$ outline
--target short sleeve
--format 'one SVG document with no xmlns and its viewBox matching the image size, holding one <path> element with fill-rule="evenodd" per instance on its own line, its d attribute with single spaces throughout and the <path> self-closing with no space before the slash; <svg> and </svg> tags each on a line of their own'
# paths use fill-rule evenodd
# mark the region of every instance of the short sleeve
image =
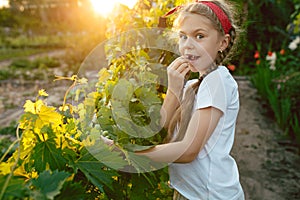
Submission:
<svg viewBox="0 0 300 200">
<path fill-rule="evenodd" d="M 225 114 L 227 102 L 225 86 L 218 72 L 217 72 L 209 74 L 205 79 L 204 77 L 204 79 L 200 85 L 196 96 L 196 100 L 195 109 L 199 109 L 209 107 L 214 107 L 220 110 Z"/>
</svg>

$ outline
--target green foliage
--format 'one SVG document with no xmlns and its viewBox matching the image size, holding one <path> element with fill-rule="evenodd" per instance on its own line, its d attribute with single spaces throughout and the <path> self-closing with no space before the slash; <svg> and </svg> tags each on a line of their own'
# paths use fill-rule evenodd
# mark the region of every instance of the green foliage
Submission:
<svg viewBox="0 0 300 200">
<path fill-rule="evenodd" d="M 294 0 L 295 10 L 293 14 L 292 12 L 291 18 L 292 22 L 288 28 L 292 30 L 294 35 L 296 35 L 300 33 L 300 27 L 299 29 L 300 25 L 300 2 L 296 0 Z"/>
<path fill-rule="evenodd" d="M 0 196 L 1 197 L 4 199 L 10 200 L 13 199 L 22 199 L 27 196 L 28 196 L 29 190 L 24 181 L 24 179 L 17 177 L 13 177 L 9 182 L 3 195 L 4 196 Z M 2 187 L 6 184 L 7 178 L 7 176 L 0 175 L 0 184 Z"/>
<path fill-rule="evenodd" d="M 42 67 L 49 68 L 54 68 L 59 66 L 60 65 L 59 61 L 54 58 L 44 57 L 43 58 L 39 58 L 32 61 L 28 59 L 24 58 L 16 59 L 11 63 L 9 67 L 15 69 L 19 69 L 28 70 L 42 68 Z"/>
<path fill-rule="evenodd" d="M 39 48 L 50 49 L 63 47 L 64 41 L 63 43 L 63 38 L 59 37 L 55 35 L 48 35 L 36 36 L 34 37 L 25 35 L 21 35 L 16 37 L 8 36 L 1 38 L 0 43 L 1 47 L 21 48 Z"/>
<path fill-rule="evenodd" d="M 113 94 L 114 90 L 109 90 L 105 88 L 107 82 L 100 82 L 97 89 L 102 92 L 89 94 L 85 101 L 77 106 L 66 105 L 65 100 L 59 109 L 46 105 L 42 98 L 48 96 L 46 92 L 41 89 L 35 102 L 27 100 L 24 106 L 24 113 L 19 122 L 19 127 L 22 131 L 22 136 L 17 135 L 18 149 L 7 159 L 1 159 L 0 168 L 1 179 L 3 183 L 0 198 L 15 198 L 19 195 L 25 198 L 42 199 L 61 199 L 67 196 L 70 190 L 74 190 L 81 185 L 81 193 L 75 193 L 74 196 L 83 199 L 89 197 L 125 199 L 138 199 L 142 196 L 151 198 L 165 198 L 170 194 L 168 189 L 160 186 L 166 183 L 166 171 L 159 171 L 141 175 L 130 175 L 117 172 L 116 169 L 132 168 L 138 171 L 149 170 L 149 161 L 130 152 L 125 151 L 126 143 L 146 145 L 162 141 L 162 137 L 143 138 L 138 140 L 130 136 L 123 130 L 118 130 L 115 124 L 110 125 L 116 132 L 108 133 L 115 136 L 121 152 L 114 152 L 99 139 L 104 130 L 96 125 L 91 127 L 89 119 L 92 115 L 97 113 L 93 107 L 97 101 L 97 108 L 107 108 L 106 103 L 112 98 L 120 104 L 124 101 L 124 96 L 118 96 L 119 93 Z M 142 106 L 132 107 L 130 111 L 131 115 L 139 125 L 147 125 L 147 115 L 155 117 L 157 124 L 159 112 L 154 105 L 161 103 L 161 99 L 157 97 L 156 88 L 152 86 L 157 76 L 149 72 L 136 71 L 137 68 L 128 69 L 114 65 L 120 71 L 114 70 L 112 75 L 118 83 L 132 84 L 119 77 L 121 73 L 128 78 L 132 77 L 151 85 L 149 88 L 143 85 L 134 89 L 135 85 L 119 88 L 123 90 L 131 88 L 136 93 L 133 102 L 143 103 Z M 74 81 L 73 88 L 76 84 L 85 83 L 85 79 L 78 79 L 74 76 L 70 78 L 58 77 L 58 79 L 69 79 Z M 12 194 L 11 189 L 16 183 L 20 189 Z M 122 112 L 115 112 L 115 117 L 124 116 Z M 137 184 L 144 184 L 141 191 Z M 132 96 L 127 96 L 127 100 L 131 101 Z M 18 182 L 13 181 L 19 176 Z M 105 83 L 102 88 L 100 83 Z M 104 120 L 105 124 L 111 123 Z M 73 117 L 79 115 L 78 119 Z M 141 52 L 140 56 L 145 54 Z"/>
<path fill-rule="evenodd" d="M 13 142 L 15 139 L 14 137 L 16 129 L 16 125 L 15 122 L 12 122 L 9 126 L 1 128 L 0 129 L 0 146 L 1 152 L 0 150 L 0 155 L 1 159 L 3 156 L 3 160 L 6 160 L 16 149 L 16 147 Z"/>
<path fill-rule="evenodd" d="M 6 27 L 10 27 L 14 24 L 15 24 L 17 20 L 16 21 L 15 15 L 12 14 L 9 9 L 3 8 L 1 9 L 0 10 L 0 22 L 1 26 Z"/>
<path fill-rule="evenodd" d="M 244 32 L 242 41 L 239 45 L 242 49 L 239 58 L 235 59 L 239 62 L 234 64 L 238 65 L 236 73 L 240 75 L 252 75 L 255 71 L 255 61 L 253 58 L 253 53 L 257 48 L 257 44 L 262 44 L 261 49 L 259 49 L 261 54 L 265 56 L 269 50 L 278 51 L 282 48 L 282 45 L 286 45 L 290 40 L 290 35 L 285 31 L 287 27 L 291 22 L 290 17 L 292 13 L 297 13 L 295 6 L 298 3 L 297 0 L 280 0 L 276 1 L 266 0 L 254 0 L 250 1 L 244 1 L 242 4 L 242 11 L 240 16 L 242 20 L 240 25 L 242 26 Z"/>
<path fill-rule="evenodd" d="M 49 71 L 53 68 L 60 66 L 60 62 L 55 58 L 45 57 L 41 57 L 31 61 L 31 60 L 25 58 L 21 58 L 13 60 L 11 64 L 6 68 L 0 70 L 0 80 L 15 79 L 36 80 L 47 80 L 47 79 L 49 75 Z"/>
<path fill-rule="evenodd" d="M 16 48 L 4 47 L 0 49 L 0 60 L 6 60 L 14 58 L 24 57 L 40 53 L 45 53 L 43 52 L 50 50 L 48 49 L 43 49 L 21 48 Z"/>
<path fill-rule="evenodd" d="M 299 80 L 300 80 L 299 65 L 300 60 L 299 57 L 299 47 L 295 47 L 298 49 L 292 49 L 282 50 L 279 52 L 269 52 L 266 58 L 258 58 L 257 62 L 256 73 L 252 77 L 252 81 L 258 92 L 264 101 L 267 103 L 268 107 L 272 112 L 275 120 L 280 128 L 296 142 L 299 144 L 299 125 L 298 120 L 300 116 L 298 111 L 300 107 L 299 100 L 300 102 L 299 87 L 300 87 Z"/>
<path fill-rule="evenodd" d="M 60 171 L 60 172 L 56 170 L 57 171 L 55 171 L 51 173 L 48 171 L 44 171 L 40 174 L 38 178 L 34 179 L 31 180 L 30 186 L 35 188 L 32 195 L 34 199 L 45 199 L 45 200 L 49 199 L 53 199 L 56 195 L 60 194 L 60 190 L 61 190 L 65 181 L 71 174 L 66 172 Z"/>
<path fill-rule="evenodd" d="M 299 13 L 300 5 L 298 1 L 294 1 L 294 12 L 290 14 L 290 23 L 285 33 L 288 37 L 288 45 L 285 40 L 281 40 L 283 48 L 279 51 L 281 52 L 271 51 L 272 44 L 270 45 L 268 54 L 265 58 L 260 56 L 264 54 L 260 47 L 263 45 L 258 45 L 258 50 L 255 55 L 256 65 L 255 73 L 252 77 L 252 81 L 257 89 L 258 92 L 268 105 L 273 114 L 275 120 L 281 129 L 296 143 L 300 146 L 300 140 L 299 121 L 300 117 L 299 112 L 300 104 L 299 85 L 300 77 L 300 69 L 299 65 L 300 59 L 300 53 L 299 48 L 300 44 L 299 25 Z"/>
<path fill-rule="evenodd" d="M 96 185 L 99 189 L 105 186 L 109 188 L 113 182 L 112 175 L 118 175 L 113 171 L 102 169 L 106 167 L 92 156 L 87 157 L 84 148 L 84 143 L 87 144 L 86 140 L 79 140 L 80 133 L 77 128 L 75 119 L 66 117 L 57 112 L 55 108 L 48 106 L 41 100 L 39 96 L 48 96 L 42 89 L 36 101 L 37 102 L 27 101 L 24 106 L 24 113 L 19 123 L 19 128 L 22 129 L 22 136 L 17 135 L 18 148 L 11 157 L 5 160 L 1 159 L 0 168 L 1 181 L 3 181 L 0 197 L 9 199 L 15 197 L 25 190 L 22 197 L 29 197 L 35 199 L 47 199 L 62 198 L 70 192 L 66 188 L 73 190 L 79 187 L 79 184 L 86 183 L 80 187 L 86 190 L 79 189 L 82 193 L 76 193 L 73 195 L 86 199 L 84 195 L 90 187 L 89 180 L 93 184 L 96 178 L 101 185 Z M 9 191 L 17 183 L 22 190 L 13 194 Z M 84 178 L 79 179 L 75 179 L 76 175 L 79 171 L 84 173 Z M 15 177 L 20 177 L 17 182 L 15 181 Z M 77 158 L 79 160 L 74 163 Z"/>
</svg>

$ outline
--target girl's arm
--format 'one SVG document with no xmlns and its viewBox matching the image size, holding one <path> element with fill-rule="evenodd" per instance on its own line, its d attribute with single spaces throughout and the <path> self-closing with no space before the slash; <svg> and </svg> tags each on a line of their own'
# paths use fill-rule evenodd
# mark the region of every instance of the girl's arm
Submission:
<svg viewBox="0 0 300 200">
<path fill-rule="evenodd" d="M 166 96 L 160 112 L 161 116 L 161 120 L 160 123 L 162 127 L 168 127 L 170 121 L 176 110 L 180 104 L 180 100 L 183 92 L 184 82 L 185 84 L 185 78 L 187 74 L 190 70 L 188 66 L 188 60 L 182 57 L 179 57 L 172 62 L 167 69 L 168 81 L 168 88 Z"/>
<path fill-rule="evenodd" d="M 204 146 L 216 127 L 223 113 L 220 110 L 213 107 L 206 107 L 208 108 L 199 109 L 194 112 L 191 119 L 186 132 L 185 136 L 182 141 L 164 144 L 158 145 L 150 149 L 144 151 L 136 152 L 139 155 L 143 155 L 148 157 L 152 160 L 158 162 L 164 162 L 169 163 L 173 162 L 182 163 L 187 163 L 193 161 Z"/>
</svg>

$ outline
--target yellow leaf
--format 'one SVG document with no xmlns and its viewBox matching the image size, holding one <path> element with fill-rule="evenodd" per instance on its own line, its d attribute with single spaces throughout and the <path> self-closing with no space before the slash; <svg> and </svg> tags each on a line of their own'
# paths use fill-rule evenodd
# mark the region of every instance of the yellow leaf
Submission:
<svg viewBox="0 0 300 200">
<path fill-rule="evenodd" d="M 77 79 L 78 83 L 83 84 L 87 84 L 88 83 L 88 79 L 84 78 L 79 79 L 78 80 Z"/>
<path fill-rule="evenodd" d="M 56 112 L 54 107 L 50 107 L 43 105 L 42 104 L 38 113 L 37 113 L 39 118 L 42 122 L 40 123 L 50 123 L 57 126 L 61 124 L 62 120 L 62 116 L 58 113 Z"/>
<path fill-rule="evenodd" d="M 34 170 L 31 174 L 31 178 L 37 178 L 38 177 L 38 173 L 35 171 Z"/>
<path fill-rule="evenodd" d="M 30 100 L 26 100 L 26 101 L 23 107 L 24 107 L 24 111 L 26 112 L 30 112 L 34 114 L 37 114 L 37 111 L 38 113 L 42 105 L 44 105 L 43 101 L 42 100 L 38 100 L 34 103 Z"/>
<path fill-rule="evenodd" d="M 44 142 L 48 140 L 48 134 L 46 133 L 40 133 L 42 134 L 38 134 L 38 135 L 40 139 L 40 140 Z"/>
<path fill-rule="evenodd" d="M 4 162 L 0 163 L 0 175 L 4 175 L 4 176 L 10 173 L 11 169 L 11 167 L 15 164 L 12 162 Z"/>
<path fill-rule="evenodd" d="M 99 83 L 104 82 L 110 77 L 110 75 L 106 68 L 102 68 L 104 69 L 101 69 L 99 73 L 98 72 L 99 77 L 98 81 Z"/>
<path fill-rule="evenodd" d="M 42 90 L 39 90 L 38 94 L 40 95 L 38 96 L 46 96 L 47 98 L 48 95 L 44 89 L 40 89 Z"/>
<path fill-rule="evenodd" d="M 26 178 L 26 180 L 24 181 L 26 181 L 32 178 L 36 178 L 38 177 L 38 173 L 36 171 L 26 172 L 24 165 L 24 162 L 22 165 L 14 170 L 14 176 L 22 176 Z"/>
<path fill-rule="evenodd" d="M 21 165 L 21 166 L 15 169 L 14 172 L 14 176 L 22 176 L 27 178 L 25 179 L 29 179 L 30 177 L 30 176 L 25 170 L 23 165 Z"/>
<path fill-rule="evenodd" d="M 85 146 L 93 146 L 95 144 L 95 140 L 93 139 L 88 135 L 87 138 L 82 141 L 82 144 Z"/>
<path fill-rule="evenodd" d="M 22 152 L 28 149 L 32 149 L 35 146 L 36 142 L 36 137 L 34 133 L 30 130 L 24 130 L 23 134 L 22 141 L 21 141 L 23 146 L 23 150 Z"/>
<path fill-rule="evenodd" d="M 34 103 L 30 100 L 26 100 L 26 101 L 23 107 L 24 107 L 24 111 L 26 112 L 30 112 L 35 114 L 35 103 Z"/>
</svg>

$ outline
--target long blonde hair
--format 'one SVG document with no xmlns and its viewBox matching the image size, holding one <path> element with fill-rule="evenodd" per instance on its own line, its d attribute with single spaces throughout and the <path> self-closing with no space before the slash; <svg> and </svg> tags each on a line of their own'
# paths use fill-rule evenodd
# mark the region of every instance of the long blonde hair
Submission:
<svg viewBox="0 0 300 200">
<path fill-rule="evenodd" d="M 195 98 L 195 94 L 196 95 L 201 82 L 206 75 L 215 68 L 209 69 L 206 73 L 201 75 L 198 81 L 192 84 L 186 89 L 184 97 L 180 105 L 176 110 L 169 124 L 168 129 L 168 134 L 165 141 L 168 142 L 172 142 L 179 141 L 183 139 L 192 115 Z M 211 22 L 214 27 L 221 35 L 225 35 L 222 25 L 217 16 L 212 9 L 208 6 L 199 1 L 196 3 L 192 3 L 187 5 L 180 11 L 179 15 L 175 21 L 175 26 L 180 25 L 184 18 L 188 14 L 196 14 L 207 17 Z M 223 1 L 210 1 L 223 10 L 230 22 L 232 27 L 228 33 L 230 36 L 230 40 L 227 48 L 221 52 L 219 51 L 214 63 L 214 67 L 220 65 L 229 54 L 233 48 L 237 35 L 237 28 L 234 21 L 233 16 L 234 11 L 233 6 Z M 176 126 L 178 129 L 175 136 L 174 133 Z"/>
</svg>

